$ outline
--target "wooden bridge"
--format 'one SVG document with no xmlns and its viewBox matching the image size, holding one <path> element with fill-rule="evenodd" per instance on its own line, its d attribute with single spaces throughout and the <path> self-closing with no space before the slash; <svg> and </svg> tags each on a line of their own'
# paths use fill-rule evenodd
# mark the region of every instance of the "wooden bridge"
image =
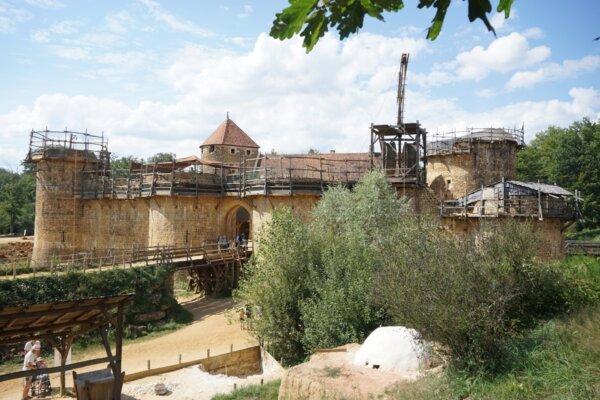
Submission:
<svg viewBox="0 0 600 400">
<path fill-rule="evenodd" d="M 232 289 L 236 286 L 243 269 L 243 265 L 248 259 L 252 253 L 252 242 L 244 246 L 231 246 L 224 248 L 215 243 L 204 244 L 200 246 L 190 246 L 176 247 L 172 246 L 134 247 L 130 249 L 107 249 L 52 256 L 50 264 L 38 265 L 31 262 L 30 258 L 22 258 L 7 260 L 0 260 L 0 279 L 13 279 L 63 274 L 70 272 L 91 273 L 111 269 L 124 269 L 128 268 L 160 265 L 175 271 L 187 271 L 190 287 L 207 295 L 215 295 Z"/>
</svg>

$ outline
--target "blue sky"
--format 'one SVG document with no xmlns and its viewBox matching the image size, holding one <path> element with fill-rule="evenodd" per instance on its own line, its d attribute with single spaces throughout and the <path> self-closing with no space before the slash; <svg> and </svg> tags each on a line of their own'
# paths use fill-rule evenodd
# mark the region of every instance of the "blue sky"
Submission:
<svg viewBox="0 0 600 400">
<path fill-rule="evenodd" d="M 415 1 L 407 0 L 404 11 L 386 16 L 386 22 L 368 21 L 361 33 L 341 42 L 335 34 L 328 34 L 310 55 L 305 53 L 298 39 L 283 42 L 267 37 L 274 14 L 285 6 L 287 1 L 206 1 L 124 0 L 120 1 L 0 0 L 0 166 L 16 170 L 26 152 L 28 131 L 41 128 L 104 131 L 113 154 L 147 156 L 163 150 L 182 156 L 198 153 L 198 146 L 229 111 L 233 119 L 267 151 L 296 152 L 309 150 L 367 151 L 370 123 L 393 122 L 395 111 L 395 77 L 401 52 L 410 52 L 406 106 L 407 120 L 418 120 L 431 132 L 482 126 L 525 126 L 528 138 L 550 125 L 564 126 L 582 117 L 600 118 L 600 41 L 593 41 L 600 33 L 600 2 L 591 0 L 570 2 L 558 1 L 515 1 L 512 17 L 505 21 L 500 14 L 491 16 L 498 34 L 495 38 L 480 22 L 468 23 L 465 2 L 454 1 L 439 39 L 433 42 L 425 40 L 425 32 L 434 10 L 417 10 Z"/>
</svg>

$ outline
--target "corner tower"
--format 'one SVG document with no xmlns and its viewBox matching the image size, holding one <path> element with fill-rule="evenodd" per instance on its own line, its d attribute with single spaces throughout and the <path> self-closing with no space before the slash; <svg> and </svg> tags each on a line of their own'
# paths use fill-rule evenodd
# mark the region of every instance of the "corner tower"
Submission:
<svg viewBox="0 0 600 400">
<path fill-rule="evenodd" d="M 522 129 L 484 128 L 486 129 L 473 129 L 463 132 L 453 132 L 449 134 L 439 134 L 434 136 L 434 140 L 429 142 L 426 150 L 427 168 L 427 184 L 436 194 L 440 200 L 456 199 L 482 187 L 493 184 L 503 179 L 510 180 L 516 178 L 516 151 L 524 145 L 524 133 Z"/>
<path fill-rule="evenodd" d="M 258 157 L 259 151 L 259 146 L 232 120 L 227 116 L 226 120 L 222 122 L 212 134 L 200 145 L 201 153 L 201 158 L 206 161 L 218 162 L 225 164 L 237 164 L 244 158 L 253 158 Z"/>
<path fill-rule="evenodd" d="M 81 199 L 86 192 L 95 192 L 102 189 L 94 185 L 91 176 L 106 170 L 110 157 L 103 137 L 77 132 L 44 130 L 46 131 L 31 131 L 29 151 L 26 161 L 34 165 L 36 169 L 35 234 L 32 262 L 39 266 L 49 265 L 52 257 L 56 256 L 76 253 L 83 245 L 80 233 L 82 209 Z"/>
</svg>

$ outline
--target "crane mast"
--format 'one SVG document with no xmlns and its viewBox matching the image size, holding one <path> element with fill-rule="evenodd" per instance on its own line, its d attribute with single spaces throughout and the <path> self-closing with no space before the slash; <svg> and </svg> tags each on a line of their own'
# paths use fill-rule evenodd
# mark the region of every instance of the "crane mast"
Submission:
<svg viewBox="0 0 600 400">
<path fill-rule="evenodd" d="M 398 77 L 397 102 L 398 107 L 397 118 L 397 125 L 402 125 L 404 116 L 404 108 L 405 88 L 407 69 L 409 58 L 409 53 L 403 53 L 401 57 L 400 66 Z"/>
</svg>

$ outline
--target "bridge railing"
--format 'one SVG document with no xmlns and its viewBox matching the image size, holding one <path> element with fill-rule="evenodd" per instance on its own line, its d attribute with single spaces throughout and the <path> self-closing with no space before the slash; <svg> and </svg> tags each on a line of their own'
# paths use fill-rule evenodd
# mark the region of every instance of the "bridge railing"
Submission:
<svg viewBox="0 0 600 400">
<path fill-rule="evenodd" d="M 185 266 L 189 264 L 199 267 L 216 263 L 239 261 L 246 259 L 252 251 L 252 244 L 250 241 L 247 245 L 222 247 L 215 243 L 206 243 L 200 246 L 164 246 L 134 247 L 127 249 L 96 249 L 86 252 L 77 252 L 69 254 L 54 255 L 49 262 L 40 264 L 32 261 L 30 256 L 5 260 L 0 260 L 0 279 L 14 278 L 44 274 L 65 273 L 73 271 L 83 272 L 113 268 L 128 268 L 137 266 L 160 265 L 166 265 L 170 266 L 174 264 Z"/>
</svg>

